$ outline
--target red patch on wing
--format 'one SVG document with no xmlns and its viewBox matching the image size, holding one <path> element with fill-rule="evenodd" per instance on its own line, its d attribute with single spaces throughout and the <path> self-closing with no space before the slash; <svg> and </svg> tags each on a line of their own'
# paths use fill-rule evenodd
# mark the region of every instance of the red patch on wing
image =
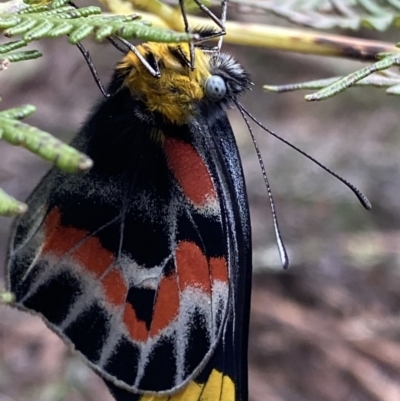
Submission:
<svg viewBox="0 0 400 401">
<path fill-rule="evenodd" d="M 126 296 L 128 291 L 128 287 L 122 274 L 118 269 L 114 268 L 109 271 L 101 281 L 104 289 L 106 298 L 108 302 L 115 306 L 120 306 L 126 303 Z"/>
<path fill-rule="evenodd" d="M 57 256 L 62 256 L 68 252 L 84 238 L 86 234 L 83 230 L 79 230 L 71 227 L 66 227 L 61 225 L 61 217 L 59 209 L 56 206 L 47 216 L 45 222 L 45 239 L 42 251 L 44 253 L 51 253 Z"/>
<path fill-rule="evenodd" d="M 209 294 L 211 293 L 210 271 L 208 262 L 206 257 L 195 243 L 186 241 L 182 241 L 177 245 L 176 252 L 176 266 L 179 282 L 179 286 L 182 291 L 189 286 L 200 288 Z"/>
<path fill-rule="evenodd" d="M 222 282 L 227 283 L 229 279 L 228 274 L 228 269 L 226 261 L 227 260 L 223 257 L 217 257 L 219 258 L 211 257 L 210 260 L 211 273 L 212 279 L 213 281 L 217 280 Z"/>
<path fill-rule="evenodd" d="M 215 200 L 217 197 L 214 185 L 206 165 L 194 147 L 180 140 L 169 138 L 165 138 L 164 147 L 167 157 L 169 166 L 179 183 L 186 197 L 197 206 L 204 206 L 211 200 Z"/>
<path fill-rule="evenodd" d="M 155 335 L 164 328 L 168 326 L 178 314 L 179 310 L 179 289 L 176 275 L 173 274 L 162 278 L 159 284 L 153 315 L 151 326 L 150 335 L 153 336 Z"/>
<path fill-rule="evenodd" d="M 43 254 L 50 253 L 56 256 L 61 257 L 67 254 L 83 267 L 97 277 L 100 277 L 111 265 L 115 260 L 114 255 L 102 246 L 98 238 L 94 237 L 88 237 L 89 233 L 87 231 L 61 225 L 61 216 L 58 208 L 54 208 L 47 217 L 45 223 L 45 227 L 46 237 L 44 246 L 42 250 Z"/>
<path fill-rule="evenodd" d="M 98 238 L 94 237 L 90 237 L 85 240 L 71 255 L 78 263 L 97 277 L 102 276 L 105 272 L 112 264 L 116 260 L 113 254 L 102 246 Z"/>
</svg>

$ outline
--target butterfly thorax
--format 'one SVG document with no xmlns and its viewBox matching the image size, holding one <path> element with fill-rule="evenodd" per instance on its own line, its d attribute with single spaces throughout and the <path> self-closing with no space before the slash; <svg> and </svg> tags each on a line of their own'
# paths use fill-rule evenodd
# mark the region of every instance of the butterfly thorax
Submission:
<svg viewBox="0 0 400 401">
<path fill-rule="evenodd" d="M 157 79 L 149 72 L 136 55 L 131 52 L 127 54 L 117 67 L 117 71 L 124 75 L 123 87 L 128 87 L 133 96 L 137 96 L 145 103 L 147 111 L 159 113 L 170 123 L 181 125 L 188 121 L 189 117 L 194 111 L 194 104 L 201 101 L 205 97 L 204 84 L 211 75 L 209 67 L 209 56 L 198 49 L 195 50 L 196 68 L 192 71 L 188 64 L 189 57 L 187 44 L 173 44 L 147 43 L 137 47 L 138 51 L 144 56 L 151 66 L 155 66 L 160 70 L 161 76 Z"/>
</svg>

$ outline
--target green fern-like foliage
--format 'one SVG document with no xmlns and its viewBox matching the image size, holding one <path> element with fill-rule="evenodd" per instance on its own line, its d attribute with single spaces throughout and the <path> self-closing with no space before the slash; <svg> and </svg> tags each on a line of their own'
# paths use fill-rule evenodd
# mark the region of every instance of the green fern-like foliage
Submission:
<svg viewBox="0 0 400 401">
<path fill-rule="evenodd" d="M 3 216 L 10 216 L 22 214 L 27 210 L 27 205 L 21 202 L 9 195 L 3 190 L 0 187 L 0 215 Z"/>
<path fill-rule="evenodd" d="M 151 27 L 136 14 L 127 16 L 103 15 L 99 7 L 91 6 L 77 9 L 69 5 L 62 5 L 63 2 L 56 2 L 57 8 L 52 4 L 45 6 L 28 6 L 15 12 L 0 14 L 0 29 L 6 37 L 21 36 L 26 43 L 47 37 L 52 38 L 67 35 L 70 43 L 75 44 L 91 35 L 97 41 L 101 41 L 112 35 L 118 36 L 126 39 L 139 38 L 147 41 L 166 42 L 181 42 L 190 40 L 190 35 Z"/>
<path fill-rule="evenodd" d="M 0 303 L 5 304 L 12 304 L 15 300 L 15 296 L 14 294 L 9 292 L 5 292 L 1 291 L 0 294 Z"/>
<path fill-rule="evenodd" d="M 35 111 L 35 107 L 30 105 L 24 106 L 5 110 L 0 112 L 0 137 L 13 145 L 21 146 L 38 155 L 44 159 L 53 163 L 62 170 L 69 172 L 76 172 L 80 170 L 86 170 L 92 166 L 92 161 L 86 156 L 47 133 L 20 121 L 30 115 Z"/>
<path fill-rule="evenodd" d="M 381 60 L 342 77 L 336 77 L 325 79 L 299 83 L 276 86 L 272 85 L 263 85 L 265 90 L 279 93 L 300 90 L 312 90 L 319 89 L 318 91 L 305 96 L 305 99 L 309 101 L 323 100 L 332 97 L 341 92 L 353 86 L 370 86 L 387 88 L 386 93 L 394 95 L 400 95 L 400 74 L 397 72 L 400 65 L 400 52 L 384 55 L 380 55 Z M 398 67 L 395 69 L 389 69 L 392 67 Z"/>
<path fill-rule="evenodd" d="M 69 172 L 75 172 L 85 170 L 92 166 L 92 161 L 88 157 L 60 141 L 48 133 L 20 121 L 30 115 L 35 111 L 35 107 L 31 105 L 23 106 L 6 110 L 0 112 L 0 138 L 5 140 L 13 145 L 21 146 L 36 154 L 44 159 L 53 163 L 62 170 Z M 20 214 L 26 211 L 26 205 L 13 198 L 0 189 L 0 215 L 9 215 Z"/>
<path fill-rule="evenodd" d="M 42 56 L 42 53 L 36 50 L 26 50 L 14 52 L 14 50 L 27 46 L 27 42 L 23 40 L 17 40 L 19 41 L 14 41 L 6 43 L 7 44 L 0 45 L 0 56 L 2 59 L 1 63 L 3 68 L 0 69 L 4 69 L 7 68 L 9 63 L 22 61 L 37 58 Z"/>
<path fill-rule="evenodd" d="M 299 25 L 309 26 L 315 29 L 328 29 L 337 28 L 358 30 L 363 27 L 383 31 L 392 26 L 400 27 L 400 0 L 316 0 L 312 1 L 306 0 L 283 0 L 279 2 L 271 0 L 266 0 L 262 2 L 257 2 L 238 0 L 231 0 L 231 3 L 242 4 L 259 11 L 271 12 Z M 370 65 L 355 71 L 345 76 L 292 84 L 280 85 L 264 85 L 265 90 L 279 93 L 298 90 L 319 90 L 304 97 L 309 101 L 323 100 L 331 97 L 353 86 L 372 86 L 386 88 L 387 94 L 400 95 L 400 75 L 397 70 L 400 63 L 400 50 L 396 52 L 377 55 L 378 61 Z M 351 48 L 351 39 L 344 45 Z"/>
<path fill-rule="evenodd" d="M 298 25 L 308 26 L 317 29 L 329 29 L 336 28 L 358 30 L 363 27 L 383 31 L 387 30 L 390 26 L 399 26 L 400 22 L 400 0 L 299 0 L 295 1 L 291 0 L 272 0 L 256 1 L 230 0 L 230 2 L 238 6 L 245 5 L 247 10 L 250 8 L 259 13 L 261 11 L 272 13 Z"/>
</svg>

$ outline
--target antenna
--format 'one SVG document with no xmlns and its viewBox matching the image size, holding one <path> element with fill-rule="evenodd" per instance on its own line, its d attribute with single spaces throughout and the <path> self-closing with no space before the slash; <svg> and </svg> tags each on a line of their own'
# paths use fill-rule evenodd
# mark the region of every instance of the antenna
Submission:
<svg viewBox="0 0 400 401">
<path fill-rule="evenodd" d="M 370 202 L 366 196 L 356 187 L 348 181 L 333 171 L 311 156 L 299 148 L 264 126 L 261 122 L 260 122 L 239 103 L 235 102 L 242 115 L 245 114 L 261 128 L 265 131 L 301 154 L 313 162 L 321 168 L 340 181 L 345 185 L 353 192 L 360 202 L 365 209 L 369 210 L 373 207 Z"/>
<path fill-rule="evenodd" d="M 287 253 L 281 234 L 278 222 L 277 214 L 270 185 L 266 172 L 264 163 L 254 135 L 252 129 L 248 120 L 245 113 L 245 109 L 238 103 L 236 104 L 247 126 L 252 139 L 253 143 L 261 169 L 266 188 L 268 193 L 271 209 L 272 215 L 275 234 L 280 257 L 283 268 L 286 269 L 289 267 L 289 259 Z"/>
<path fill-rule="evenodd" d="M 199 0 L 193 0 L 198 6 L 220 29 L 219 31 L 212 30 L 203 36 L 201 35 L 193 41 L 193 40 L 189 42 L 189 53 L 190 55 L 189 66 L 193 71 L 195 68 L 195 46 L 206 52 L 215 52 L 219 53 L 221 49 L 223 41 L 223 37 L 226 33 L 226 21 L 228 0 L 221 0 L 221 17 L 219 18 L 207 7 Z M 192 33 L 189 24 L 188 17 L 185 6 L 185 0 L 179 0 L 179 3 L 184 24 L 184 29 L 187 34 Z M 199 45 L 202 42 L 212 39 L 218 37 L 219 37 L 218 43 L 216 47 L 210 48 Z M 193 31 L 201 33 L 202 29 L 196 29 Z M 205 28 L 203 31 L 208 31 Z"/>
</svg>

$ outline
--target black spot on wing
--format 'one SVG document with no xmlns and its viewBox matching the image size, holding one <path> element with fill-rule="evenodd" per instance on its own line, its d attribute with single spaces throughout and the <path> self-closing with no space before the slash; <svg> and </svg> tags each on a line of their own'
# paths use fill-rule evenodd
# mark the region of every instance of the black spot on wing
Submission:
<svg viewBox="0 0 400 401">
<path fill-rule="evenodd" d="M 156 291 L 151 289 L 134 287 L 130 287 L 127 297 L 127 302 L 131 304 L 133 308 L 138 319 L 145 322 L 147 329 L 150 330 L 153 313 L 154 299 L 155 301 Z"/>
<path fill-rule="evenodd" d="M 208 257 L 218 257 L 226 255 L 226 245 L 225 240 L 222 229 L 221 223 L 214 217 L 208 217 L 203 215 L 199 213 L 193 213 L 192 216 L 195 225 L 201 234 L 201 238 L 205 248 Z"/>
<path fill-rule="evenodd" d="M 40 288 L 23 302 L 24 306 L 35 311 L 40 311 L 49 322 L 56 325 L 61 323 L 66 317 L 71 307 L 82 292 L 81 283 L 70 273 L 65 271 L 51 277 L 39 287 Z M 49 267 L 47 262 L 40 262 L 40 264 L 36 265 L 28 276 L 26 280 L 22 281 L 18 287 L 17 300 L 21 298 L 29 289 L 34 283 L 36 279 L 40 279 L 40 272 Z"/>
<path fill-rule="evenodd" d="M 152 351 L 145 369 L 145 373 L 139 385 L 140 389 L 144 390 L 159 391 L 171 389 L 174 385 L 176 372 L 175 345 L 175 338 L 162 338 L 155 346 Z"/>
<path fill-rule="evenodd" d="M 168 260 L 168 261 L 163 269 L 163 276 L 166 277 L 167 277 L 175 273 L 176 271 L 176 267 L 173 259 Z"/>
<path fill-rule="evenodd" d="M 209 257 L 220 257 L 226 255 L 226 246 L 224 240 L 221 223 L 217 219 L 216 217 L 204 215 L 193 210 L 187 210 L 187 213 L 182 213 L 178 218 L 177 240 L 182 241 L 186 240 L 198 244 L 205 254 Z"/>
<path fill-rule="evenodd" d="M 63 226 L 72 227 L 92 233 L 113 220 L 119 216 L 120 212 L 112 203 L 102 199 L 101 197 L 87 198 L 83 194 L 76 194 L 68 197 L 68 195 L 64 196 L 59 200 L 55 200 L 54 204 L 60 209 L 61 223 Z M 118 230 L 118 228 L 115 224 L 114 227 L 108 228 L 108 230 Z M 105 237 L 104 229 L 99 233 Z"/>
<path fill-rule="evenodd" d="M 135 381 L 137 372 L 137 364 L 140 356 L 140 352 L 138 347 L 124 337 L 122 337 L 116 346 L 115 349 L 104 368 L 106 372 L 129 385 L 133 385 Z"/>
<path fill-rule="evenodd" d="M 200 364 L 210 348 L 210 339 L 207 332 L 203 314 L 199 311 L 196 310 L 193 314 L 190 321 L 190 326 L 187 334 L 188 342 L 185 355 L 185 370 L 187 374 L 192 373 Z"/>
<path fill-rule="evenodd" d="M 133 209 L 124 219 L 124 226 L 122 252 L 130 256 L 138 265 L 142 266 L 153 267 L 161 263 L 169 253 L 168 226 L 162 212 L 158 213 L 156 207 L 154 211 L 148 210 L 142 213 L 137 209 L 136 214 Z M 160 205 L 163 209 L 165 207 Z"/>
<path fill-rule="evenodd" d="M 168 210 L 169 205 L 172 200 L 171 189 L 172 185 L 171 176 L 166 166 L 165 156 L 161 153 L 160 148 L 156 147 L 152 149 L 151 157 L 144 158 L 141 163 L 139 169 L 129 192 L 129 207 L 124 215 L 124 226 L 122 252 L 131 256 L 139 265 L 144 266 L 152 267 L 161 263 L 167 256 L 170 253 L 168 233 L 169 233 Z"/>
<path fill-rule="evenodd" d="M 224 334 L 223 338 L 221 338 L 213 354 L 202 371 L 198 375 L 195 380 L 197 383 L 202 384 L 206 383 L 213 369 L 215 369 L 224 375 L 229 376 L 234 383 L 237 395 L 235 399 L 243 400 L 247 400 L 247 393 L 243 392 L 240 392 L 242 383 L 242 378 L 247 376 L 247 361 L 240 361 L 237 357 L 238 353 L 240 353 L 242 344 L 235 344 L 233 339 L 232 332 L 233 327 L 231 322 L 230 322 Z"/>
<path fill-rule="evenodd" d="M 65 329 L 64 333 L 74 344 L 75 348 L 83 354 L 90 362 L 97 362 L 100 357 L 102 348 L 110 330 L 109 323 L 109 315 L 101 306 L 96 303 L 94 303 L 83 312 Z"/>
</svg>

